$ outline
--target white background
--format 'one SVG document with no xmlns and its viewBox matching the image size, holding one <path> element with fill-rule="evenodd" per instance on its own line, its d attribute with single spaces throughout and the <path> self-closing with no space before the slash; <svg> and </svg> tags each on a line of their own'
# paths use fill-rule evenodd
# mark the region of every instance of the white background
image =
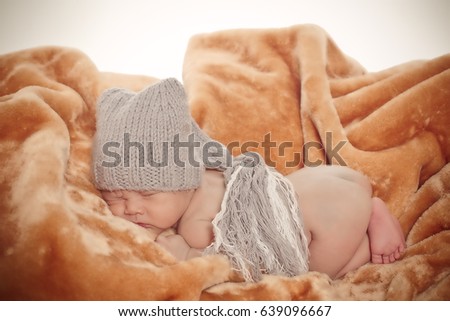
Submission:
<svg viewBox="0 0 450 321">
<path fill-rule="evenodd" d="M 173 0 L 0 0 L 0 54 L 36 46 L 55 45 L 75 47 L 86 53 L 101 70 L 125 73 L 143 74 L 161 78 L 173 76 L 181 79 L 182 66 L 188 40 L 194 34 L 226 29 L 287 27 L 295 24 L 312 23 L 319 25 L 329 33 L 343 51 L 357 60 L 370 71 L 378 71 L 410 60 L 433 58 L 450 52 L 450 0 L 314 0 L 223 0 L 219 1 L 203 0 L 178 1 Z"/>
</svg>

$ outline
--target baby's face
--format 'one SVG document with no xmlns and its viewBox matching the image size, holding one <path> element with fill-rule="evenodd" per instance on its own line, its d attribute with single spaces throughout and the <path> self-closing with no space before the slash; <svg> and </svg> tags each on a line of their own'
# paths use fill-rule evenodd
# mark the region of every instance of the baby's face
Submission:
<svg viewBox="0 0 450 321">
<path fill-rule="evenodd" d="M 178 191 L 174 192 L 162 192 L 148 191 L 144 192 L 120 190 L 121 191 L 102 191 L 102 195 L 113 214 L 144 227 L 153 229 L 164 230 L 174 226 L 183 215 L 188 207 L 195 190 Z"/>
</svg>

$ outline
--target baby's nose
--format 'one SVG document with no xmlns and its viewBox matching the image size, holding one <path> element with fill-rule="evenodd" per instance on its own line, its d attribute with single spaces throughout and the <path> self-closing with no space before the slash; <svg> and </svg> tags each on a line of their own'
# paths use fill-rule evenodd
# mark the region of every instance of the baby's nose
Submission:
<svg viewBox="0 0 450 321">
<path fill-rule="evenodd" d="M 141 215 L 143 214 L 143 210 L 142 206 L 137 202 L 128 200 L 126 202 L 125 210 L 125 214 L 128 215 Z"/>
</svg>

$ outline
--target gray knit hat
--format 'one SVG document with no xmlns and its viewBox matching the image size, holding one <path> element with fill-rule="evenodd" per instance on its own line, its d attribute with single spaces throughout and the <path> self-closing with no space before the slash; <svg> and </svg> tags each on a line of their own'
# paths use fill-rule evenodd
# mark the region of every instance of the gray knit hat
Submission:
<svg viewBox="0 0 450 321">
<path fill-rule="evenodd" d="M 108 89 L 101 96 L 97 105 L 97 131 L 94 138 L 93 153 L 93 169 L 95 185 L 101 190 L 134 190 L 141 191 L 146 190 L 173 191 L 191 189 L 199 187 L 202 173 L 205 168 L 205 164 L 203 156 L 205 144 L 209 144 L 208 148 L 217 154 L 210 153 L 206 167 L 224 168 L 227 153 L 224 146 L 208 137 L 198 126 L 189 113 L 186 94 L 181 83 L 173 78 L 169 78 L 152 85 L 137 93 L 117 88 Z"/>
</svg>

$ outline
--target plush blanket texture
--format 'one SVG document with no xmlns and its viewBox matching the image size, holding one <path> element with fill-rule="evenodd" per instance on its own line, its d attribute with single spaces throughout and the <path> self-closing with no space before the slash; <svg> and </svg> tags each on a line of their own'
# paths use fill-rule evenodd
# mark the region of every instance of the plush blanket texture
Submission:
<svg viewBox="0 0 450 321">
<path fill-rule="evenodd" d="M 336 300 L 450 300 L 450 54 L 431 60 L 410 62 L 377 72 L 366 72 L 362 66 L 342 53 L 326 32 L 316 26 L 301 25 L 283 29 L 231 30 L 195 36 L 190 41 L 185 58 L 183 77 L 194 117 L 208 134 L 226 144 L 237 154 L 245 150 L 257 150 L 284 175 L 307 164 L 334 163 L 349 166 L 365 173 L 372 181 L 376 195 L 386 200 L 393 214 L 398 217 L 407 236 L 408 249 L 401 260 L 389 265 L 367 264 L 337 280 L 330 280 L 326 275 L 314 272 L 291 278 L 267 276 L 259 283 L 246 283 L 232 271 L 226 257 L 209 256 L 178 263 L 153 241 L 153 236 L 139 226 L 112 216 L 92 183 L 90 151 L 92 137 L 95 131 L 95 102 L 101 91 L 109 87 L 118 86 L 136 90 L 156 81 L 156 78 L 100 72 L 85 54 L 73 49 L 50 47 L 29 49 L 0 56 L 0 299 L 87 300 L 166 300 L 170 299 L 237 300 Z"/>
</svg>

